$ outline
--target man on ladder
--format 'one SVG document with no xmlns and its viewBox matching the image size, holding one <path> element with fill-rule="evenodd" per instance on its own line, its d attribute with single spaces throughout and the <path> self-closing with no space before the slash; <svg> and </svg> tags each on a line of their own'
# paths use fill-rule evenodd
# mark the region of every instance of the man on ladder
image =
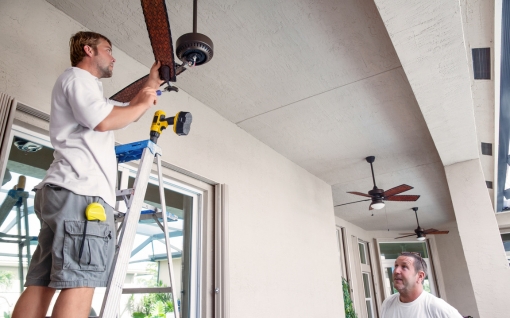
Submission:
<svg viewBox="0 0 510 318">
<path fill-rule="evenodd" d="M 106 287 L 115 251 L 115 229 L 113 211 L 116 202 L 115 183 L 117 172 L 113 130 L 120 129 L 137 120 L 152 106 L 157 102 L 157 90 L 162 82 L 158 73 L 160 62 L 154 63 L 145 86 L 128 105 L 117 103 L 103 97 L 102 85 L 99 79 L 111 77 L 115 60 L 113 56 L 111 43 L 105 36 L 92 32 L 78 32 L 70 38 L 70 51 L 72 67 L 67 69 L 57 80 L 52 93 L 50 127 L 50 136 L 55 158 L 42 182 L 36 188 L 34 210 L 41 222 L 39 241 L 26 277 L 26 289 L 19 298 L 12 314 L 13 318 L 45 317 L 48 307 L 56 289 L 62 289 L 53 309 L 52 317 L 88 317 L 95 287 Z M 106 212 L 106 220 L 102 222 L 86 222 L 85 211 L 88 205 L 95 202 L 103 206 Z M 90 233 L 88 246 L 81 245 L 83 233 Z"/>
</svg>

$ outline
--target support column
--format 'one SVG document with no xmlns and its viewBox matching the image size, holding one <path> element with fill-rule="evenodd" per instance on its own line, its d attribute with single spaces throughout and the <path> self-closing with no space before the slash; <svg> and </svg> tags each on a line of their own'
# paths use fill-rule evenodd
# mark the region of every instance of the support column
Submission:
<svg viewBox="0 0 510 318">
<path fill-rule="evenodd" d="M 477 307 L 481 318 L 504 317 L 509 316 L 510 286 L 510 269 L 505 257 L 496 217 L 489 197 L 479 159 L 474 159 L 445 166 L 445 171 L 457 222 L 458 229 L 465 258 L 474 292 Z"/>
</svg>

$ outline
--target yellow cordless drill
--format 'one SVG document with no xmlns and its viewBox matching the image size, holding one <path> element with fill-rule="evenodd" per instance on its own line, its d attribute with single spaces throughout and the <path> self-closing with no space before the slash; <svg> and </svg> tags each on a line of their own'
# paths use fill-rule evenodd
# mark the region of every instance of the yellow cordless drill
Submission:
<svg viewBox="0 0 510 318">
<path fill-rule="evenodd" d="M 169 126 L 167 125 L 173 125 L 173 129 L 176 134 L 180 136 L 184 136 L 189 134 L 192 117 L 191 113 L 182 111 L 177 113 L 174 117 L 165 117 L 165 112 L 161 110 L 155 112 L 151 126 L 150 133 L 150 140 L 156 144 L 161 132 Z"/>
</svg>

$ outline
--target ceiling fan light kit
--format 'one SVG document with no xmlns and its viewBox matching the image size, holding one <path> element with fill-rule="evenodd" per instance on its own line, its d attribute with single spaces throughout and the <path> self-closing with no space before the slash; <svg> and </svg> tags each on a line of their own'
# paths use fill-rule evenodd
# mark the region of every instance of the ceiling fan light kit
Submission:
<svg viewBox="0 0 510 318">
<path fill-rule="evenodd" d="M 373 201 L 372 202 L 371 207 L 374 209 L 378 210 L 384 208 L 385 205 L 383 201 L 381 200 L 375 200 Z"/>
</svg>

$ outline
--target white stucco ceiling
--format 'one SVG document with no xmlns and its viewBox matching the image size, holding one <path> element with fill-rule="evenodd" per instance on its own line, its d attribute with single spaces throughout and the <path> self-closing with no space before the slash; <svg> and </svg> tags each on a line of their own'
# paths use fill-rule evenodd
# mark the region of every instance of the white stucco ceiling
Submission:
<svg viewBox="0 0 510 318">
<path fill-rule="evenodd" d="M 420 206 L 420 221 L 424 227 L 438 227 L 455 219 L 442 166 L 477 156 L 472 101 L 467 110 L 459 106 L 449 110 L 450 100 L 436 102 L 445 96 L 451 98 L 457 86 L 469 92 L 469 80 L 460 18 L 455 13 L 455 5 L 445 7 L 440 24 L 431 26 L 434 31 L 453 22 L 453 57 L 448 71 L 458 72 L 440 80 L 459 80 L 448 87 L 446 96 L 434 93 L 433 73 L 430 67 L 445 57 L 432 47 L 422 48 L 411 47 L 413 40 L 406 36 L 399 38 L 399 9 L 389 1 L 376 0 L 391 31 L 391 39 L 373 0 L 298 0 L 294 1 L 276 0 L 245 1 L 203 0 L 198 2 L 198 31 L 210 37 L 214 43 L 214 57 L 208 64 L 188 70 L 178 77 L 176 85 L 283 155 L 332 185 L 334 205 L 362 199 L 345 191 L 366 192 L 372 188 L 370 168 L 364 157 L 376 155 L 374 166 L 378 187 L 386 189 L 405 183 L 416 188 L 404 194 L 420 194 L 421 198 L 415 203 L 388 202 L 385 210 L 377 211 L 372 217 L 365 202 L 335 208 L 335 215 L 368 230 L 407 230 L 415 228 L 415 220 L 410 207 Z M 118 48 L 148 67 L 153 63 L 153 57 L 139 1 L 130 0 L 46 0 L 90 30 L 106 34 Z M 174 43 L 179 36 L 192 30 L 192 0 L 166 1 Z M 461 145 L 452 144 L 464 131 L 469 138 Z M 424 36 L 449 39 L 438 31 Z M 465 57 L 460 66 L 453 63 L 463 51 Z M 396 53 L 400 53 L 406 62 L 403 68 Z M 412 25 L 420 24 L 411 17 L 404 17 Z M 459 128 L 454 119 L 468 122 Z M 421 74 L 419 62 L 428 62 Z M 136 79 L 125 78 L 126 85 Z M 429 18 L 438 13 L 431 9 Z M 432 45 L 435 41 L 425 41 L 425 45 Z M 405 1 L 399 1 L 399 6 L 404 7 Z M 459 105 L 465 100 L 453 100 Z"/>
</svg>

